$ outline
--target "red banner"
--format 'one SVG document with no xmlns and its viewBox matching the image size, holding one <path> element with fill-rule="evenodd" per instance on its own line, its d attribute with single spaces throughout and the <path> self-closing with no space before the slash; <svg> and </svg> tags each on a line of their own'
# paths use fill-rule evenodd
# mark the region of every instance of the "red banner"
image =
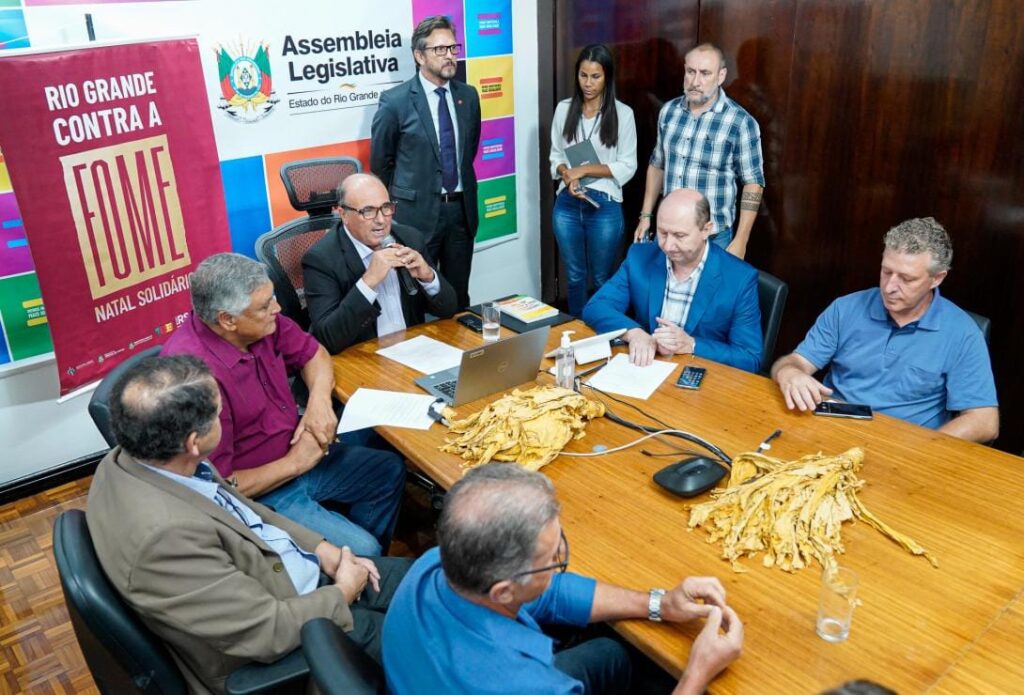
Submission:
<svg viewBox="0 0 1024 695">
<path fill-rule="evenodd" d="M 133 353 L 164 342 L 190 308 L 188 274 L 206 255 L 231 249 L 218 158 L 196 40 L 172 40 L 0 57 L 0 92 L 4 100 L 0 138 L 34 260 L 57 359 L 62 394 L 97 379 Z"/>
</svg>

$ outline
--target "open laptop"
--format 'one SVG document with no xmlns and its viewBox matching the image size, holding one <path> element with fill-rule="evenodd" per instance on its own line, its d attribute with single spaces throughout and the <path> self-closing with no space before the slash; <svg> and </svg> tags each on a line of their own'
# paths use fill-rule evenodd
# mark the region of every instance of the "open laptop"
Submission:
<svg viewBox="0 0 1024 695">
<path fill-rule="evenodd" d="M 450 405 L 457 406 L 535 379 L 538 371 L 551 328 L 546 326 L 465 351 L 459 366 L 417 378 L 414 383 L 429 393 L 443 400 Z"/>
</svg>

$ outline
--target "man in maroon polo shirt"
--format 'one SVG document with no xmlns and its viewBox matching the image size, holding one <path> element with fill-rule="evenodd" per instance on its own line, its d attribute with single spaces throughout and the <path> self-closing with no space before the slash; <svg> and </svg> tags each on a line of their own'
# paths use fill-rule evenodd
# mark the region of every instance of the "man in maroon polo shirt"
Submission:
<svg viewBox="0 0 1024 695">
<path fill-rule="evenodd" d="M 382 555 L 389 543 L 400 505 L 406 470 L 400 457 L 392 452 L 334 443 L 337 421 L 330 401 L 334 382 L 331 360 L 324 348 L 281 313 L 264 265 L 238 254 L 221 253 L 205 259 L 190 276 L 193 316 L 172 335 L 161 352 L 166 355 L 189 353 L 206 361 L 221 390 L 223 438 L 209 459 L 227 481 L 249 497 L 274 507 L 277 512 L 319 533 L 336 546 L 349 546 L 355 554 L 365 556 Z M 299 373 L 310 393 L 304 416 L 300 418 L 287 378 Z M 319 504 L 327 499 L 350 505 L 348 518 Z"/>
</svg>

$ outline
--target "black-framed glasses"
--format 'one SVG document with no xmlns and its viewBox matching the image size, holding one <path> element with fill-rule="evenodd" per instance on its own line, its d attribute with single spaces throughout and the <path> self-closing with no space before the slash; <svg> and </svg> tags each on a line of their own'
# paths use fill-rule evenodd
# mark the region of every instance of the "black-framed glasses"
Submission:
<svg viewBox="0 0 1024 695">
<path fill-rule="evenodd" d="M 453 56 L 460 56 L 463 46 L 464 45 L 460 43 L 450 45 L 428 46 L 424 48 L 424 51 L 431 51 L 436 57 L 443 57 L 449 53 Z"/>
<path fill-rule="evenodd" d="M 567 569 L 570 557 L 568 542 L 563 529 L 560 533 L 560 543 L 558 549 L 558 562 L 553 564 L 534 569 L 519 572 L 512 575 L 511 579 L 549 571 L 556 570 L 560 573 L 564 573 Z"/>
<path fill-rule="evenodd" d="M 372 220 L 376 218 L 379 213 L 386 217 L 390 217 L 395 214 L 396 206 L 396 202 L 390 201 L 378 207 L 372 206 L 368 206 L 358 209 L 343 204 L 339 205 L 342 209 L 360 214 L 364 220 Z"/>
</svg>

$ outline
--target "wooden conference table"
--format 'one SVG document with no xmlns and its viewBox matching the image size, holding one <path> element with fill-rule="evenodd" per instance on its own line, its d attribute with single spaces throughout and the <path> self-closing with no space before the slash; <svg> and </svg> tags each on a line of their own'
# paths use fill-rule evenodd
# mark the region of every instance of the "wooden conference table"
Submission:
<svg viewBox="0 0 1024 695">
<path fill-rule="evenodd" d="M 861 606 L 856 609 L 848 641 L 834 645 L 817 638 L 814 628 L 820 581 L 817 565 L 792 574 L 761 566 L 759 559 L 744 561 L 747 573 L 734 573 L 716 545 L 707 545 L 704 530 L 687 531 L 688 501 L 665 492 L 652 481 L 653 473 L 676 459 L 644 457 L 639 449 L 668 451 L 653 439 L 623 452 L 592 458 L 559 457 L 542 470 L 555 483 L 562 506 L 562 523 L 572 548 L 571 570 L 632 588 L 671 587 L 688 575 L 718 575 L 726 586 L 727 598 L 746 625 L 744 655 L 710 685 L 714 693 L 814 693 L 855 678 L 868 678 L 901 692 L 1022 692 L 1024 681 L 1024 460 L 881 415 L 870 421 L 825 418 L 787 411 L 775 385 L 768 379 L 695 357 L 681 357 L 675 361 L 708 367 L 703 387 L 697 392 L 675 388 L 677 368 L 648 401 L 628 400 L 676 427 L 705 437 L 732 455 L 752 450 L 777 427 L 784 431 L 768 453 L 787 460 L 813 452 L 838 453 L 856 445 L 866 449 L 861 500 L 882 520 L 918 541 L 940 561 L 938 570 L 863 523 L 846 524 L 842 532 L 846 551 L 839 561 L 859 573 Z M 354 346 L 333 359 L 337 394 L 344 402 L 359 387 L 420 393 L 412 380 L 418 373 L 374 353 L 380 347 L 423 334 L 464 349 L 481 344 L 480 335 L 446 319 Z M 679 676 L 700 625 L 675 625 L 623 620 L 615 628 L 672 674 Z M 437 451 L 447 430 L 437 424 L 424 431 L 380 427 L 380 433 L 426 474 L 447 488 L 463 474 L 458 457 Z M 570 443 L 566 451 L 590 452 L 596 443 L 611 447 L 635 440 L 639 434 L 601 418 L 589 423 L 586 438 Z M 632 409 L 610 401 L 611 410 L 631 421 L 654 424 Z M 575 328 L 578 337 L 593 333 L 580 323 L 551 330 L 549 349 L 556 347 L 559 329 Z M 460 417 L 475 412 L 498 395 L 457 408 Z"/>
</svg>

